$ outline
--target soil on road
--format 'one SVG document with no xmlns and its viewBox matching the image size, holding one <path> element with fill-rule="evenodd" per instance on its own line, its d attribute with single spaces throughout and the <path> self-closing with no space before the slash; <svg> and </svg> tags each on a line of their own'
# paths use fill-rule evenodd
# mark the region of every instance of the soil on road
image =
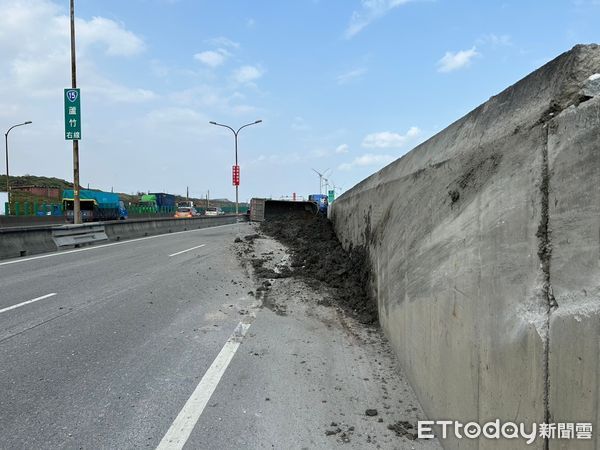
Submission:
<svg viewBox="0 0 600 450">
<path fill-rule="evenodd" d="M 441 448 L 437 440 L 417 440 L 417 421 L 426 418 L 412 389 L 397 364 L 391 348 L 377 325 L 374 303 L 365 290 L 368 269 L 359 250 L 348 254 L 344 252 L 326 220 L 318 218 L 313 221 L 270 221 L 260 225 L 250 224 L 247 234 L 237 239 L 232 248 L 255 281 L 256 289 L 248 294 L 255 296 L 260 309 L 255 320 L 266 322 L 255 329 L 268 327 L 272 334 L 280 336 L 278 342 L 267 341 L 258 333 L 247 337 L 244 344 L 249 353 L 271 367 L 277 367 L 280 382 L 271 381 L 263 386 L 264 402 L 259 414 L 268 420 L 272 443 L 275 448 L 291 444 L 295 448 L 358 448 L 408 449 Z M 289 424 L 290 413 L 297 417 L 297 423 Z M 237 441 L 242 445 L 252 445 L 252 441 Z M 289 441 L 282 440 L 282 436 L 289 436 Z"/>
</svg>

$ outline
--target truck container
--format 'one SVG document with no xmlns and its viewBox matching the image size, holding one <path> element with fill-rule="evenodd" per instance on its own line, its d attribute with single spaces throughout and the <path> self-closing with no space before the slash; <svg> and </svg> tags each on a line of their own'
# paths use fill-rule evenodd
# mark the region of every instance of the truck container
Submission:
<svg viewBox="0 0 600 450">
<path fill-rule="evenodd" d="M 327 214 L 328 204 L 328 196 L 324 194 L 311 194 L 308 198 L 310 202 L 314 202 L 318 205 L 319 213 L 326 215 Z"/>
<path fill-rule="evenodd" d="M 170 211 L 175 208 L 175 196 L 171 194 L 163 193 L 150 193 L 142 195 L 140 202 L 140 206 L 144 207 L 150 212 L 163 212 L 167 207 Z"/>
<path fill-rule="evenodd" d="M 159 208 L 174 208 L 176 203 L 175 200 L 175 196 L 171 194 L 163 193 L 152 193 L 149 195 L 154 195 L 156 199 L 156 203 Z"/>
<path fill-rule="evenodd" d="M 81 217 L 83 222 L 126 219 L 128 215 L 123 203 L 117 194 L 107 192 L 90 190 L 80 190 L 80 201 Z M 68 222 L 73 222 L 74 194 L 72 189 L 63 190 L 63 196 L 62 200 L 64 214 Z"/>
<path fill-rule="evenodd" d="M 259 198 L 252 198 L 250 205 L 250 220 L 260 222 L 266 220 L 284 217 L 308 218 L 316 216 L 318 212 L 318 207 L 316 203 L 312 201 L 300 201 L 278 200 Z"/>
</svg>

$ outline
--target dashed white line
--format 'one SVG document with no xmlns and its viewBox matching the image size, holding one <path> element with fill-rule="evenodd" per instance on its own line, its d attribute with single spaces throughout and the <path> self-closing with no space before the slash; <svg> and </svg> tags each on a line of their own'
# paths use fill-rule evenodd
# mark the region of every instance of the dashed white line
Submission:
<svg viewBox="0 0 600 450">
<path fill-rule="evenodd" d="M 190 251 L 195 249 L 200 248 L 205 246 L 205 244 L 203 244 L 196 246 L 179 252 L 172 254 L 169 255 L 169 257 L 171 257 L 179 255 Z"/>
<path fill-rule="evenodd" d="M 240 322 L 210 367 L 204 375 L 196 388 L 184 406 L 157 447 L 157 450 L 167 450 L 182 449 L 187 441 L 197 422 L 219 382 L 241 343 L 243 338 L 251 324 Z"/>
<path fill-rule="evenodd" d="M 4 313 L 4 312 L 18 308 L 22 306 L 36 302 L 57 295 L 56 293 L 51 293 L 46 295 L 30 300 L 8 307 L 1 309 L 0 308 L 0 313 Z"/>
</svg>

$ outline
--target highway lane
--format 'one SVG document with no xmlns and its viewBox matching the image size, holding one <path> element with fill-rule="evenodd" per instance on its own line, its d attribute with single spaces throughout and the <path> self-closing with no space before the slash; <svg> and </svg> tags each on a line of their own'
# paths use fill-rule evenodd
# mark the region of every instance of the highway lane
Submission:
<svg viewBox="0 0 600 450">
<path fill-rule="evenodd" d="M 213 236 L 220 236 L 222 229 L 243 226 L 239 224 L 169 234 L 75 249 L 49 253 L 26 258 L 18 258 L 0 261 L 0 275 L 2 279 L 2 288 L 0 292 L 0 309 L 18 303 L 24 299 L 33 298 L 38 294 L 54 287 L 64 289 L 65 285 L 88 286 L 95 287 L 94 283 L 108 284 L 104 278 L 111 276 L 111 272 L 118 275 L 123 270 L 127 273 L 141 272 L 157 264 L 154 258 L 146 258 L 145 254 L 169 256 L 174 253 L 199 245 L 208 243 Z M 190 256 L 169 260 L 165 259 L 170 265 L 189 260 Z M 93 278 L 88 272 L 88 266 L 93 266 Z M 207 249 L 212 252 L 217 249 L 214 244 Z M 120 277 L 114 276 L 115 282 Z M 119 272 L 115 272 L 116 267 Z"/>
<path fill-rule="evenodd" d="M 394 371 L 389 348 L 369 331 L 355 329 L 332 308 L 318 305 L 323 296 L 293 279 L 272 280 L 269 297 L 260 302 L 248 291 L 256 291 L 258 281 L 251 279 L 249 266 L 241 263 L 236 253 L 242 252 L 244 244 L 233 244 L 234 238 L 255 232 L 252 227 L 246 223 L 121 242 L 120 244 L 0 262 L 0 448 L 153 448 L 218 449 L 241 448 L 440 448 L 436 443 L 405 441 L 386 428 L 400 419 L 414 421 L 422 412 L 407 382 Z M 269 239 L 257 239 L 255 255 L 277 255 L 273 261 L 287 259 L 285 249 Z M 381 421 L 364 415 L 367 408 L 379 408 Z"/>
<path fill-rule="evenodd" d="M 248 310 L 254 299 L 246 294 L 253 286 L 228 248 L 236 236 L 245 232 L 246 223 L 129 242 L 118 245 L 0 265 L 0 310 L 53 292 L 57 295 L 0 313 L 0 448 L 116 448 L 157 445 L 179 411 L 240 321 L 239 310 Z"/>
</svg>

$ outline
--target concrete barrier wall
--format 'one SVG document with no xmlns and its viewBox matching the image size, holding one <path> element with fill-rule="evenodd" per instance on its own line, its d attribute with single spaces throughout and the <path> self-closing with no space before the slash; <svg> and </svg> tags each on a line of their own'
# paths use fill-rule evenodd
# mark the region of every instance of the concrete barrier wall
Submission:
<svg viewBox="0 0 600 450">
<path fill-rule="evenodd" d="M 16 227 L 4 229 L 0 229 L 0 259 L 12 258 L 47 252 L 56 251 L 57 247 L 52 238 L 52 227 L 48 226 L 40 227 L 26 227 L 20 228 Z"/>
<path fill-rule="evenodd" d="M 104 228 L 109 241 L 117 241 L 154 235 L 205 228 L 236 223 L 237 217 L 233 215 L 202 217 L 187 219 L 175 219 L 169 218 L 117 221 L 100 223 Z M 53 238 L 53 230 L 62 227 L 44 226 L 35 227 L 9 228 L 0 229 L 0 259 L 12 258 L 48 252 L 57 251 L 57 246 Z M 82 229 L 97 227 L 98 223 L 80 225 Z M 247 220 L 245 216 L 240 216 L 240 220 Z M 68 225 L 71 229 L 78 226 Z"/>
<path fill-rule="evenodd" d="M 170 218 L 160 219 L 153 219 L 129 221 L 115 221 L 105 223 L 105 229 L 109 240 L 114 241 L 136 238 L 153 235 L 204 228 L 236 223 L 237 217 L 234 215 L 226 215 L 222 216 L 204 216 L 196 218 L 184 219 L 174 219 Z"/>
<path fill-rule="evenodd" d="M 539 422 L 578 421 L 592 422 L 599 433 L 600 303 L 599 248 L 600 92 L 594 98 L 592 74 L 600 73 L 600 46 L 577 46 L 496 96 L 414 150 L 351 189 L 333 203 L 331 217 L 343 245 L 366 245 L 373 268 L 373 290 L 378 302 L 380 320 L 428 416 L 434 420 Z M 471 440 L 447 438 L 445 448 L 483 449 L 545 448 L 543 439 L 527 447 L 524 441 Z M 596 437 L 591 441 L 550 441 L 550 448 L 596 448 Z"/>
</svg>

